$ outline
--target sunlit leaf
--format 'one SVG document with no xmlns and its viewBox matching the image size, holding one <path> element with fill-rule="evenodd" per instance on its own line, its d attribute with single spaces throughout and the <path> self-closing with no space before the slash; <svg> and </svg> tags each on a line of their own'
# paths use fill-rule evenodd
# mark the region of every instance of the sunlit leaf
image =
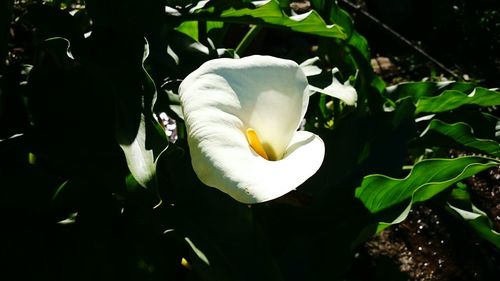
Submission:
<svg viewBox="0 0 500 281">
<path fill-rule="evenodd" d="M 437 119 L 433 119 L 426 129 L 421 135 L 421 137 L 431 138 L 437 134 L 447 139 L 449 144 L 455 144 L 464 148 L 487 153 L 496 157 L 500 157 L 500 144 L 494 140 L 477 138 L 474 134 L 473 128 L 466 123 L 461 122 L 459 123 L 449 124 Z"/>
<path fill-rule="evenodd" d="M 386 93 L 387 97 L 394 101 L 397 101 L 409 97 L 416 103 L 420 98 L 425 97 L 430 97 L 435 96 L 446 90 L 454 90 L 462 92 L 468 93 L 474 89 L 476 85 L 472 83 L 454 82 L 447 81 L 445 82 L 431 82 L 427 81 L 425 82 L 406 82 L 388 87 L 386 89 Z"/>
<path fill-rule="evenodd" d="M 365 177 L 360 186 L 356 190 L 355 196 L 360 199 L 368 210 L 374 214 L 379 214 L 390 209 L 391 213 L 384 215 L 383 221 L 379 223 L 379 230 L 390 224 L 398 223 L 405 219 L 411 207 L 414 203 L 428 200 L 447 189 L 455 183 L 486 169 L 500 165 L 498 160 L 488 158 L 468 156 L 454 159 L 434 159 L 424 160 L 416 164 L 409 175 L 403 179 L 398 179 L 392 178 L 382 175 L 370 175 Z"/>
<path fill-rule="evenodd" d="M 146 71 L 142 66 L 143 83 L 142 88 L 143 92 L 142 103 L 142 110 L 139 125 L 133 139 L 127 138 L 128 136 L 117 130 L 117 138 L 122 149 L 125 153 L 127 164 L 132 174 L 139 184 L 145 187 L 148 187 L 156 184 L 155 180 L 156 166 L 155 161 L 162 151 L 167 147 L 168 141 L 164 132 L 159 126 L 152 116 L 153 103 L 156 95 L 156 89 L 153 81 Z M 144 51 L 143 64 L 149 53 L 148 45 L 146 43 Z"/>
<path fill-rule="evenodd" d="M 199 41 L 199 25 L 197 21 L 186 21 L 182 23 L 175 29 L 189 36 L 195 40 Z M 206 31 L 204 32 L 208 33 L 213 30 L 222 28 L 224 24 L 223 22 L 208 21 L 207 23 L 206 21 Z"/>
<path fill-rule="evenodd" d="M 144 116 L 142 116 L 140 125 L 137 134 L 132 143 L 128 144 L 120 144 L 125 154 L 127 160 L 127 164 L 131 172 L 134 176 L 138 183 L 145 187 L 150 185 L 154 179 L 156 167 L 155 164 L 155 158 L 152 150 L 146 148 L 146 126 Z"/>
<path fill-rule="evenodd" d="M 475 206 L 471 201 L 470 195 L 466 189 L 456 188 L 451 194 L 451 199 L 447 206 L 447 210 L 455 214 L 459 217 L 463 219 L 483 238 L 493 243 L 496 247 L 500 248 L 500 233 L 494 229 L 492 222 L 486 214 Z"/>
<path fill-rule="evenodd" d="M 473 229 L 477 231 L 480 236 L 494 244 L 496 247 L 500 248 L 500 233 L 494 230 L 491 226 L 491 222 L 487 216 L 487 215 L 482 212 L 474 207 L 474 211 L 469 211 L 465 210 L 449 205 L 449 207 L 465 220 L 466 220 Z"/>
<path fill-rule="evenodd" d="M 486 112 L 477 110 L 477 108 L 461 108 L 451 112 L 447 112 L 439 113 L 438 117 L 437 115 L 431 116 L 435 119 L 438 119 L 444 122 L 449 124 L 460 123 L 466 123 L 473 129 L 473 133 L 476 138 L 485 139 L 497 140 L 500 135 L 500 118 L 496 117 L 496 116 Z M 428 121 L 422 120 L 423 123 Z"/>
<path fill-rule="evenodd" d="M 253 2 L 253 5 L 248 5 L 244 6 L 240 5 L 237 7 L 228 5 L 221 10 L 214 1 L 208 2 L 206 6 L 200 9 L 194 10 L 192 14 L 188 17 L 189 19 L 221 21 L 245 24 L 259 24 L 278 28 L 282 28 L 297 32 L 312 34 L 327 37 L 346 39 L 346 36 L 339 25 L 327 25 L 318 13 L 313 10 L 304 14 L 293 16 L 289 16 L 282 10 L 278 1 L 274 0 L 268 1 L 259 1 Z"/>
<path fill-rule="evenodd" d="M 447 90 L 438 96 L 432 97 L 423 97 L 419 99 L 416 105 L 416 114 L 424 112 L 429 113 L 434 113 L 443 112 L 455 109 L 465 105 L 490 106 L 500 105 L 500 92 L 495 91 L 484 88 L 477 87 L 469 94 L 455 90 Z"/>
</svg>

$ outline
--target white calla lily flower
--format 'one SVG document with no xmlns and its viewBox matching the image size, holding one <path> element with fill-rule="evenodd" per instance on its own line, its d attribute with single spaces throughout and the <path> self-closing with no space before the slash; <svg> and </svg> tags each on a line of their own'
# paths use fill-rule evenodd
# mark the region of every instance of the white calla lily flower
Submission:
<svg viewBox="0 0 500 281">
<path fill-rule="evenodd" d="M 322 69 L 315 65 L 320 59 L 318 58 L 320 57 L 314 57 L 309 59 L 308 59 L 301 63 L 299 66 L 307 77 L 317 75 L 321 73 L 322 71 Z"/>
<path fill-rule="evenodd" d="M 305 74 L 295 62 L 288 60 L 267 56 L 251 56 L 239 59 L 217 59 L 209 61 L 184 79 L 179 90 L 188 136 L 188 142 L 194 170 L 201 181 L 205 184 L 223 191 L 242 203 L 258 203 L 274 199 L 292 191 L 314 174 L 321 166 L 324 156 L 324 142 L 316 135 L 306 131 L 297 131 L 306 111 L 311 93 Z"/>
<path fill-rule="evenodd" d="M 354 87 L 350 85 L 350 81 L 348 80 L 345 81 L 344 84 L 340 83 L 336 77 L 335 78 L 335 73 L 339 72 L 339 68 L 334 68 L 332 71 L 332 83 L 327 87 L 323 89 L 312 86 L 310 86 L 311 90 L 317 92 L 325 94 L 341 100 L 348 105 L 352 106 L 356 106 L 357 100 L 358 98 L 357 93 Z"/>
</svg>

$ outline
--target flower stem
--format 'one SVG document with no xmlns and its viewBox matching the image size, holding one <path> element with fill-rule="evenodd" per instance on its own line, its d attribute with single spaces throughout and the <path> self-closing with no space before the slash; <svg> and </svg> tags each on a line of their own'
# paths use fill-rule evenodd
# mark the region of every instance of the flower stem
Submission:
<svg viewBox="0 0 500 281">
<path fill-rule="evenodd" d="M 236 48 L 235 51 L 238 55 L 242 55 L 246 50 L 251 43 L 252 43 L 256 36 L 262 28 L 262 26 L 258 25 L 253 25 Z"/>
<path fill-rule="evenodd" d="M 200 43 L 207 46 L 208 39 L 207 34 L 207 22 L 202 20 L 201 20 L 199 21 L 198 22 L 198 39 Z"/>
</svg>

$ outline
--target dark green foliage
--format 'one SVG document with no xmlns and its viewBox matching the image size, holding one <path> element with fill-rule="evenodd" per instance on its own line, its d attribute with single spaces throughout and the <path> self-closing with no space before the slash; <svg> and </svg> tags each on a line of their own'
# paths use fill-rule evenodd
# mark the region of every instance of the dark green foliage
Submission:
<svg viewBox="0 0 500 281">
<path fill-rule="evenodd" d="M 20 280 L 357 280 L 352 268 L 361 244 L 388 225 L 401 222 L 415 203 L 430 201 L 464 221 L 483 238 L 498 247 L 498 236 L 487 217 L 472 204 L 462 180 L 488 168 L 498 166 L 498 120 L 494 110 L 500 103 L 499 92 L 466 82 L 410 82 L 388 87 L 371 69 L 368 41 L 356 31 L 351 16 L 333 1 L 310 1 L 310 13 L 301 20 L 294 19 L 290 1 L 270 1 L 259 7 L 249 1 L 211 1 L 205 6 L 194 9 L 196 1 L 113 1 L 87 0 L 83 8 L 78 1 L 52 1 L 13 8 L 12 1 L 3 1 L 0 8 L 0 208 L 2 255 L 9 261 L 1 267 L 0 280 L 12 275 Z M 319 171 L 296 190 L 270 202 L 247 206 L 200 182 L 193 171 L 179 106 L 178 87 L 183 78 L 207 61 L 215 58 L 243 56 L 254 53 L 277 55 L 299 62 L 317 55 L 322 73 L 309 78 L 310 84 L 324 88 L 332 82 L 332 68 L 337 67 L 339 81 L 350 81 L 358 93 L 357 107 L 351 107 L 325 96 L 312 95 L 304 127 L 323 138 L 326 148 L 325 160 Z M 156 120 L 163 111 L 176 121 L 177 142 L 169 142 L 164 126 Z M 485 154 L 447 159 L 450 149 L 457 149 L 466 154 Z M 378 273 L 387 271 L 396 280 L 402 276 L 388 264 Z M 483 25 L 488 26 L 491 15 L 484 15 Z M 15 48 L 23 49 L 22 55 L 14 58 Z M 9 36 L 6 27 L 10 21 L 13 34 Z"/>
</svg>

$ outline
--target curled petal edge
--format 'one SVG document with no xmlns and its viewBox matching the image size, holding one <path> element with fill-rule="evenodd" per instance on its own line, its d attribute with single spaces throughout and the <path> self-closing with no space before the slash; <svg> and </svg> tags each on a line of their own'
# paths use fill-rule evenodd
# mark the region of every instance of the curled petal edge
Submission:
<svg viewBox="0 0 500 281">
<path fill-rule="evenodd" d="M 195 148 L 191 150 L 193 168 L 199 179 L 205 184 L 223 191 L 238 201 L 247 204 L 261 203 L 275 199 L 295 189 L 317 172 L 323 162 L 325 151 L 324 143 L 320 137 L 307 131 L 297 131 L 294 135 L 282 160 L 274 161 L 268 161 L 246 146 L 234 147 L 231 152 L 225 151 L 216 146 L 212 149 L 203 151 Z M 220 166 L 217 170 L 208 169 L 204 164 L 208 157 L 220 159 L 215 165 Z"/>
</svg>

